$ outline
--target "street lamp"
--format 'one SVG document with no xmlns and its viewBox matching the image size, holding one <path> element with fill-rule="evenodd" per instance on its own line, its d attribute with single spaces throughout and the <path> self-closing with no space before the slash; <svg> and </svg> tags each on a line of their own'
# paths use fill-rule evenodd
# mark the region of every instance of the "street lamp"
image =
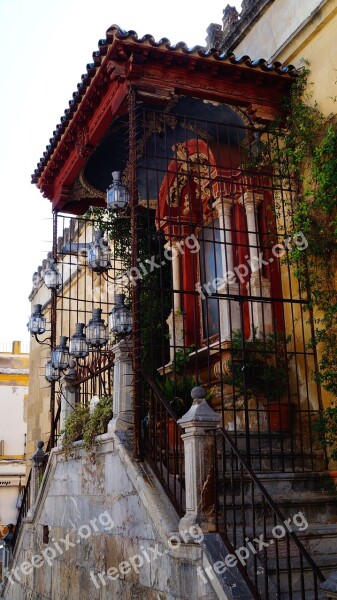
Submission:
<svg viewBox="0 0 337 600">
<path fill-rule="evenodd" d="M 95 272 L 101 273 L 106 271 L 111 268 L 110 257 L 111 251 L 108 242 L 104 238 L 104 233 L 102 230 L 94 231 L 94 237 L 93 241 L 89 244 L 87 249 L 88 255 L 88 266 Z"/>
<path fill-rule="evenodd" d="M 86 358 L 89 354 L 89 343 L 84 334 L 84 330 L 85 324 L 81 323 L 76 323 L 76 330 L 75 334 L 71 337 L 69 347 L 69 351 L 70 355 L 72 355 L 76 358 Z"/>
<path fill-rule="evenodd" d="M 69 350 L 67 346 L 67 342 L 68 338 L 65 336 L 60 336 L 60 343 L 51 353 L 51 361 L 54 368 L 57 369 L 63 370 L 67 368 L 69 364 Z"/>
<path fill-rule="evenodd" d="M 119 211 L 125 209 L 129 203 L 129 193 L 127 189 L 123 184 L 121 180 L 121 171 L 113 171 L 112 174 L 113 181 L 107 190 L 107 207 L 113 211 Z"/>
<path fill-rule="evenodd" d="M 115 306 L 111 311 L 109 317 L 109 323 L 111 332 L 120 337 L 121 336 L 130 334 L 132 330 L 132 319 L 130 311 L 124 304 L 125 300 L 125 294 L 115 294 Z"/>
<path fill-rule="evenodd" d="M 29 332 L 33 335 L 43 334 L 46 330 L 46 319 L 42 313 L 42 304 L 37 304 L 33 306 L 33 311 L 30 317 L 27 325 Z"/>
<path fill-rule="evenodd" d="M 57 381 L 60 379 L 60 373 L 59 369 L 54 367 L 51 360 L 49 360 L 45 365 L 45 379 L 50 383 Z"/>
<path fill-rule="evenodd" d="M 95 347 L 99 347 L 103 346 L 107 343 L 109 338 L 108 336 L 107 327 L 104 321 L 101 317 L 102 313 L 102 309 L 96 307 L 93 311 L 92 317 L 89 321 L 86 327 L 86 339 L 91 346 Z"/>
<path fill-rule="evenodd" d="M 49 266 L 47 270 L 45 271 L 44 280 L 45 284 L 48 288 L 49 289 L 53 289 L 58 290 L 61 285 L 61 276 L 57 268 L 56 263 L 54 259 L 49 259 Z"/>
</svg>

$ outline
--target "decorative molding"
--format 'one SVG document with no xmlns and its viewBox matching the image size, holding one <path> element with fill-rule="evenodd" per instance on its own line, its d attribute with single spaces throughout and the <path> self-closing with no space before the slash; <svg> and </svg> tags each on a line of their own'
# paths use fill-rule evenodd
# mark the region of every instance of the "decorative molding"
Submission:
<svg viewBox="0 0 337 600">
<path fill-rule="evenodd" d="M 86 158 L 90 156 L 95 148 L 89 143 L 89 130 L 87 126 L 83 126 L 77 130 L 75 138 L 75 145 L 77 152 L 78 156 L 82 158 Z"/>
</svg>

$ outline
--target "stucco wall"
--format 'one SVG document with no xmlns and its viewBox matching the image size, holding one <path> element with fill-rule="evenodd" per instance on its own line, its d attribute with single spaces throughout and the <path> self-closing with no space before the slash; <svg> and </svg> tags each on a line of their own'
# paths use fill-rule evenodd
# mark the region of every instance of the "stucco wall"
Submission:
<svg viewBox="0 0 337 600">
<path fill-rule="evenodd" d="M 4 456 L 0 456 L 0 535 L 7 531 L 6 525 L 11 522 L 16 522 L 17 510 L 16 504 L 21 476 L 21 483 L 25 484 L 25 463 L 24 459 L 26 426 L 24 419 L 24 399 L 28 389 L 28 354 L 6 353 L 0 353 L 0 440 L 4 440 Z M 14 352 L 20 352 L 20 343 L 16 342 L 13 346 Z"/>
<path fill-rule="evenodd" d="M 26 522 L 18 541 L 18 552 L 14 562 L 20 582 L 7 584 L 4 597 L 8 600 L 102 600 L 113 599 L 172 600 L 211 600 L 215 598 L 213 590 L 197 576 L 196 567 L 202 564 L 202 550 L 200 544 L 182 543 L 180 547 L 170 548 L 169 538 L 178 530 L 178 517 L 146 465 L 134 463 L 125 448 L 110 434 L 104 434 L 95 465 L 88 461 L 79 445 L 75 457 L 66 461 L 56 448 L 52 451 L 46 483 L 40 492 L 34 517 Z M 47 550 L 47 546 L 54 548 L 56 556 L 37 568 L 27 567 L 27 576 L 19 568 L 24 561 L 31 562 L 32 556 Z M 136 555 L 142 556 L 145 563 L 137 569 L 122 575 L 120 564 Z M 118 577 L 113 582 L 103 575 L 104 585 L 97 574 L 105 572 L 112 567 L 120 568 Z M 46 524 L 49 528 L 49 544 L 43 544 L 43 528 Z M 74 546 L 64 550 L 64 544 L 61 540 L 67 537 Z M 94 519 L 99 530 L 95 531 L 92 523 Z M 88 539 L 81 537 L 84 532 Z M 63 552 L 58 551 L 57 544 Z"/>
<path fill-rule="evenodd" d="M 336 104 L 337 88 L 336 84 L 337 54 L 337 49 L 335 41 L 337 26 L 337 0 L 306 0 L 302 2 L 295 0 L 275 0 L 248 33 L 244 39 L 234 48 L 234 53 L 238 56 L 246 54 L 255 59 L 262 57 L 266 59 L 300 67 L 303 59 L 309 62 L 310 75 L 309 80 L 309 90 L 313 92 L 313 97 L 318 103 L 320 110 L 325 114 L 336 113 Z"/>
<path fill-rule="evenodd" d="M 235 49 L 235 54 L 238 56 L 248 53 L 252 58 L 256 59 L 261 58 L 270 59 L 275 53 L 294 33 L 314 10 L 321 4 L 321 0 L 307 0 L 300 2 L 297 0 L 274 0 L 267 10 L 248 33 L 242 41 Z"/>
</svg>

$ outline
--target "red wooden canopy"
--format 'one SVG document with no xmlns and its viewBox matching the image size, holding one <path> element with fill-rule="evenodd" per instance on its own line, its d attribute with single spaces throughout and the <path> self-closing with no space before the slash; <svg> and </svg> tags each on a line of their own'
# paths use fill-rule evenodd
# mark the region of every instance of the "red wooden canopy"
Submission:
<svg viewBox="0 0 337 600">
<path fill-rule="evenodd" d="M 125 32 L 115 25 L 108 29 L 105 40 L 100 40 L 98 51 L 93 52 L 93 63 L 87 64 L 87 73 L 83 75 L 65 113 L 57 127 L 31 179 L 52 203 L 53 210 L 66 212 L 71 187 L 86 163 L 93 150 L 99 143 L 105 132 L 117 116 L 127 112 L 127 97 L 131 86 L 136 90 L 138 99 L 156 104 L 165 104 L 175 95 L 186 95 L 225 103 L 243 108 L 254 123 L 266 123 L 282 112 L 282 101 L 289 92 L 292 80 L 297 75 L 296 70 L 293 66 L 284 67 L 279 63 L 269 64 L 263 59 L 252 61 L 247 55 L 237 59 L 233 54 L 222 54 L 197 46 L 190 49 L 183 42 L 173 45 L 165 38 L 157 42 L 149 34 L 140 39 L 134 31 Z"/>
</svg>

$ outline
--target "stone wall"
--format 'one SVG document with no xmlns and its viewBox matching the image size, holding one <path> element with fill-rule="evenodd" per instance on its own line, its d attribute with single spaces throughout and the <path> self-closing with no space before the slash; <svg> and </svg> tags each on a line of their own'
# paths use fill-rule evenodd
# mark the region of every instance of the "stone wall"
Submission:
<svg viewBox="0 0 337 600">
<path fill-rule="evenodd" d="M 179 518 L 146 463 L 134 462 L 127 449 L 112 432 L 101 436 L 101 443 L 97 450 L 95 464 L 89 461 L 80 441 L 75 444 L 74 456 L 66 460 L 59 447 L 52 450 L 47 469 L 35 506 L 23 525 L 18 539 L 10 576 L 3 591 L 3 597 L 9 600 L 103 600 L 111 599 L 174 600 L 212 600 L 217 597 L 212 590 L 197 574 L 197 567 L 203 563 L 203 550 L 199 543 L 180 543 L 178 536 Z M 144 561 L 138 568 L 128 568 L 125 562 L 136 555 L 141 558 L 133 559 L 134 563 Z M 113 580 L 105 576 L 110 567 L 109 573 Z"/>
</svg>

